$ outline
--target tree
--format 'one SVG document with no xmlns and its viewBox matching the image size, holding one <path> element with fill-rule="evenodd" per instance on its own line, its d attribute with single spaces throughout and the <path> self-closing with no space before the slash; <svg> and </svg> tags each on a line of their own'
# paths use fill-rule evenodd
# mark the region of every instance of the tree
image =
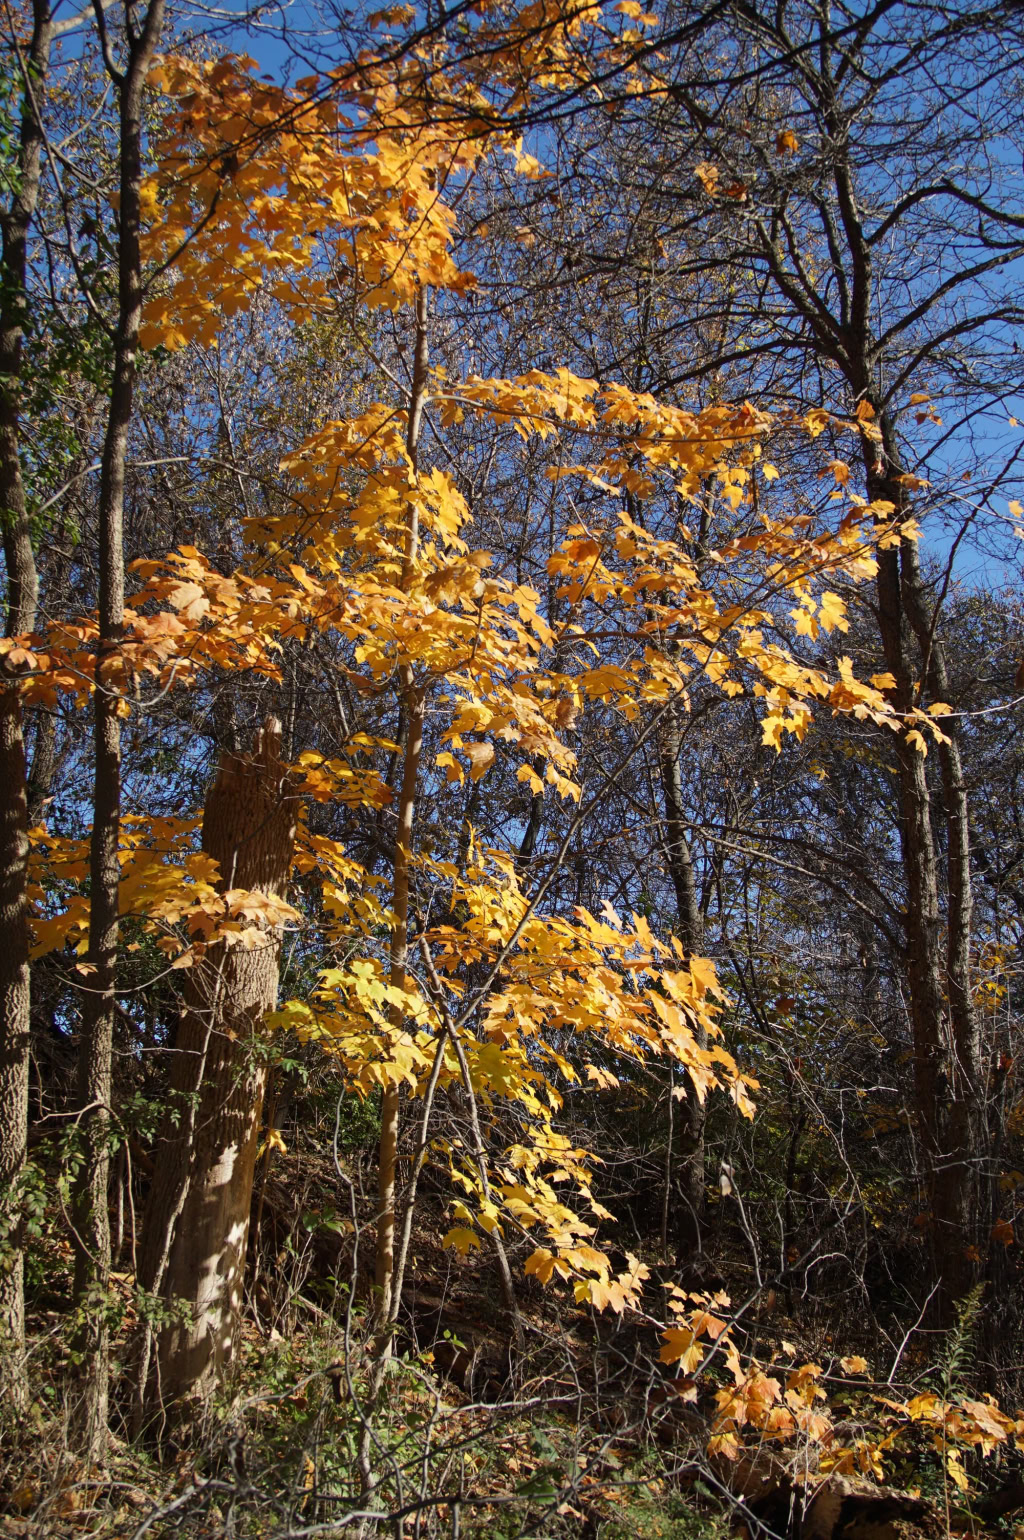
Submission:
<svg viewBox="0 0 1024 1540">
<path fill-rule="evenodd" d="M 1023 251 L 1024 213 L 1006 172 L 1021 130 L 1017 114 L 998 86 L 1020 19 L 1012 8 L 840 11 L 803 3 L 776 11 L 742 6 L 730 11 L 731 45 L 713 78 L 694 85 L 685 52 L 661 73 L 665 105 L 654 110 L 677 165 L 685 142 L 690 188 L 673 171 L 655 196 L 676 240 L 685 235 L 691 247 L 666 261 L 669 286 L 698 282 L 715 268 L 719 292 L 703 310 L 703 324 L 722 328 L 718 356 L 668 368 L 676 384 L 704 378 L 768 391 L 799 406 L 837 392 L 866 422 L 860 457 L 866 496 L 904 518 L 927 509 L 921 462 L 931 455 L 942 486 L 955 428 L 918 453 L 904 430 L 908 419 L 940 425 L 929 394 L 951 396 L 963 425 L 1020 382 L 1010 334 L 1022 317 L 1011 274 Z M 900 824 L 906 892 L 905 957 L 914 1024 L 917 1111 L 933 1218 L 933 1265 L 950 1301 L 966 1293 L 987 1240 L 976 1227 L 978 1175 L 986 1159 L 982 1112 L 986 1068 L 972 1003 L 970 838 L 958 729 L 953 721 L 938 748 L 943 783 L 939 808 L 922 759 L 909 739 L 899 746 Z M 879 636 L 897 710 L 925 701 L 941 713 L 950 689 L 940 613 L 946 584 L 931 590 L 915 541 L 880 553 L 875 601 Z M 1013 450 L 980 498 L 988 497 L 1014 457 Z M 976 516 L 968 508 L 953 553 Z"/>
<path fill-rule="evenodd" d="M 45 140 L 44 117 L 53 43 L 84 25 L 84 12 L 58 21 L 52 7 L 34 2 L 27 38 L 21 29 L 21 18 L 8 15 L 11 31 L 7 39 L 13 71 L 11 98 L 18 103 L 16 122 L 8 124 L 16 147 L 3 172 L 7 201 L 0 217 L 0 511 L 7 579 L 6 638 L 33 631 L 37 618 L 39 579 L 33 544 L 32 512 L 23 474 L 22 406 L 25 332 L 30 321 L 27 272 L 30 230 L 39 204 Z M 9 1344 L 0 1361 L 0 1392 L 23 1411 L 28 1396 L 23 1374 L 24 1328 L 23 1265 L 20 1231 L 20 1188 L 27 1148 L 30 987 L 27 876 L 28 858 L 29 783 L 21 700 L 17 680 L 28 660 L 15 644 L 5 651 L 0 691 L 0 967 L 0 1229 L 5 1253 L 0 1266 L 0 1334 Z"/>
<path fill-rule="evenodd" d="M 281 917 L 289 912 L 284 900 L 291 868 L 296 824 L 295 802 L 280 757 L 280 722 L 268 718 L 251 759 L 224 754 L 204 809 L 201 850 L 216 863 L 220 891 L 233 894 L 242 912 L 263 920 L 266 930 L 251 926 L 210 946 L 188 974 L 185 1008 L 175 1041 L 169 1118 L 157 1147 L 157 1166 L 147 1209 L 141 1250 L 140 1285 L 153 1299 L 165 1298 L 172 1318 L 159 1332 L 159 1373 L 155 1395 L 159 1407 L 215 1385 L 231 1355 L 239 1321 L 253 1183 L 268 1063 L 261 1037 L 262 1018 L 277 1005 Z M 149 1373 L 150 1327 L 146 1325 L 139 1376 L 140 1389 L 145 1390 Z M 188 1316 L 174 1316 L 184 1303 Z"/>
<path fill-rule="evenodd" d="M 0 779 L 3 787 L 0 814 L 0 920 L 5 938 L 0 965 L 0 1031 L 0 1189 L 3 1193 L 0 1226 L 5 1249 L 0 1271 L 0 1331 L 5 1339 L 1 1390 L 23 1408 L 27 1398 L 23 1369 L 24 1337 L 23 1263 L 19 1233 L 19 1188 L 28 1144 L 29 942 L 27 897 L 28 827 L 26 756 L 20 697 L 15 683 L 18 658 L 7 653 L 0 699 Z M 38 96 L 44 90 L 54 23 L 47 6 L 36 6 L 25 71 L 17 162 L 10 169 L 11 195 L 2 217 L 3 246 L 0 273 L 0 501 L 8 586 L 6 636 L 30 631 L 35 625 L 38 583 L 20 462 L 19 399 L 24 326 L 27 237 L 38 196 L 42 142 Z"/>
<path fill-rule="evenodd" d="M 410 393 L 400 411 L 381 405 L 354 421 L 328 425 L 285 463 L 298 485 L 297 512 L 256 521 L 252 532 L 264 550 L 303 555 L 299 589 L 277 587 L 274 598 L 300 615 L 314 602 L 327 627 L 356 644 L 367 695 L 399 671 L 405 748 L 394 871 L 389 1033 L 400 1034 L 408 1012 L 406 983 L 409 871 L 405 839 L 411 837 L 421 745 L 416 665 L 422 661 L 433 684 L 458 685 L 461 715 L 446 736 L 460 750 L 471 720 L 502 723 L 511 740 L 535 744 L 549 784 L 576 795 L 565 773 L 573 762 L 553 729 L 570 714 L 549 705 L 573 678 L 560 672 L 531 681 L 536 650 L 554 639 L 530 592 L 482 578 L 484 554 L 466 554 L 459 533 L 468 511 L 447 475 L 419 465 L 419 432 L 428 401 L 425 297 L 415 274 L 430 262 L 436 286 L 462 291 L 469 281 L 446 257 L 448 211 L 433 199 L 431 223 L 410 243 L 390 164 L 400 149 L 406 179 L 414 185 L 436 165 L 473 168 L 483 149 L 454 149 L 444 132 L 401 119 L 392 132 L 394 151 L 378 126 L 371 153 L 340 164 L 346 176 L 380 177 L 380 235 L 361 230 L 348 255 L 356 280 L 386 266 L 370 243 L 406 243 L 406 265 L 389 267 L 388 288 L 370 287 L 365 302 L 415 303 L 417 316 Z M 704 477 L 721 480 L 734 509 L 743 502 L 765 425 L 747 408 L 713 409 L 700 420 L 614 386 L 536 371 L 517 380 L 468 381 L 439 393 L 442 426 L 485 420 L 516 423 L 523 438 L 602 431 L 611 442 L 595 471 L 654 497 L 662 468 L 688 493 Z M 766 680 L 768 741 L 803 727 L 799 697 L 823 695 L 889 721 L 877 688 L 855 685 L 848 671 L 831 687 L 810 670 L 794 672 L 784 654 L 760 645 L 762 610 L 733 606 L 725 623 L 682 546 L 654 539 L 625 515 L 620 528 L 597 541 L 577 527 L 554 549 L 549 566 L 570 615 L 613 593 L 629 608 L 636 591 L 651 590 L 647 630 L 652 638 L 675 626 L 670 648 L 689 654 L 718 682 L 728 678 L 730 665 L 716 651 L 719 635 L 736 636 L 739 651 Z M 281 174 L 275 123 L 287 115 L 279 94 L 246 78 L 183 68 L 178 91 L 188 90 L 185 133 L 217 143 L 219 115 L 227 110 L 268 126 L 245 170 L 258 212 L 302 229 L 298 195 L 285 207 L 265 195 L 259 177 Z M 803 519 L 773 522 L 734 541 L 729 552 L 755 585 L 766 581 L 760 560 L 771 559 L 769 589 L 796 592 L 816 612 L 808 583 L 820 571 L 866 571 L 862 513 L 853 512 L 834 536 L 802 534 Z M 268 263 L 278 259 L 262 228 L 254 245 L 249 207 L 234 193 L 232 206 L 219 180 L 184 269 L 156 312 L 168 341 L 209 332 L 204 276 L 218 267 L 226 239 Z M 632 687 L 664 704 L 684 695 L 686 672 L 668 656 L 650 653 L 583 672 L 582 696 L 617 701 L 628 715 Z M 377 1287 L 384 1300 L 394 1272 L 392 1170 L 398 1083 L 409 1076 L 394 1053 L 395 1071 L 386 1080 Z M 203 154 L 179 177 L 185 201 L 213 184 Z M 283 173 L 297 177 L 314 149 L 295 133 Z M 158 240 L 174 240 L 183 222 L 180 203 L 168 205 Z M 499 613 L 512 602 L 522 610 L 528 630 L 499 641 L 511 623 Z M 217 576 L 188 559 L 193 585 L 224 593 Z M 486 742 L 468 756 L 477 779 L 496 758 Z M 189 586 L 175 601 L 201 615 L 212 606 Z M 436 762 L 455 783 L 465 775 L 446 747 Z M 517 778 L 543 791 L 540 771 L 523 765 Z M 827 595 L 820 612 L 827 627 L 842 613 Z M 654 468 L 650 480 L 631 471 L 630 455 Z M 550 885 L 554 872 L 526 904 L 528 918 Z M 661 589 L 680 594 L 676 607 L 655 599 Z M 622 573 L 604 566 L 605 553 L 625 563 Z M 321 109 L 304 108 L 315 131 Z M 298 303 L 320 302 L 314 286 Z M 657 711 L 641 738 L 659 725 Z M 512 927 L 512 945 L 527 921 Z M 366 478 L 352 489 L 353 469 Z M 490 974 L 505 966 L 498 952 Z M 723 457 L 738 449 L 736 467 Z M 639 576 L 624 575 L 635 561 Z"/>
<path fill-rule="evenodd" d="M 897 747 L 920 852 L 916 892 L 936 883 L 936 759 L 951 752 L 933 694 L 913 689 L 905 620 L 914 529 L 905 497 L 856 498 L 841 445 L 873 467 L 885 430 L 882 398 L 774 415 L 710 389 L 695 400 L 647 388 L 671 355 L 655 326 L 662 301 L 649 272 L 638 288 L 644 325 L 597 318 L 592 372 L 560 360 L 555 345 L 570 319 L 538 306 L 507 329 L 486 298 L 502 248 L 474 222 L 508 172 L 546 210 L 551 180 L 501 112 L 532 112 L 533 89 L 583 90 L 594 61 L 621 58 L 619 25 L 536 17 L 515 37 L 506 11 L 483 17 L 480 31 L 410 38 L 290 89 L 261 78 L 251 61 L 182 51 L 151 72 L 150 175 L 142 177 L 140 116 L 125 106 L 144 24 L 120 72 L 119 298 L 100 493 L 99 608 L 20 637 L 19 707 L 62 695 L 94 712 L 99 744 L 93 798 L 65 794 L 62 823 L 34 836 L 35 948 L 76 950 L 54 985 L 70 1020 L 76 966 L 86 994 L 77 1209 L 79 1353 L 96 1353 L 80 1441 L 97 1454 L 105 1425 L 108 1149 L 132 1135 L 130 1087 L 172 1097 L 152 1180 L 137 1301 L 148 1321 L 138 1380 L 143 1416 L 221 1383 L 238 1325 L 252 1179 L 268 1063 L 278 1054 L 323 1055 L 341 1091 L 382 1107 L 373 1213 L 352 1200 L 362 1261 L 373 1224 L 370 1406 L 395 1343 L 423 1172 L 449 1179 L 444 1244 L 461 1254 L 490 1246 L 513 1324 L 517 1263 L 542 1282 L 568 1281 L 579 1302 L 620 1312 L 641 1300 L 646 1270 L 635 1254 L 619 1256 L 599 1185 L 601 1136 L 639 1086 L 658 1087 L 646 1136 L 667 1247 L 675 1193 L 686 1188 L 679 1252 L 699 1241 L 705 1154 L 710 1092 L 725 1090 L 734 1145 L 762 1072 L 772 1106 L 749 1146 L 751 1164 L 772 1141 L 772 1162 L 745 1213 L 777 1215 L 784 1274 L 806 1216 L 840 1210 L 830 1180 L 811 1171 L 829 1135 L 843 1123 L 847 1077 L 864 1065 L 846 1011 L 876 1011 L 846 974 L 849 920 L 866 921 L 874 875 L 843 883 L 844 812 L 829 805 L 825 848 L 797 848 L 804 807 L 827 809 L 818 771 L 843 735 L 829 714 Z M 879 658 L 856 594 L 892 564 L 900 581 L 900 658 Z M 340 370 L 308 392 L 291 423 L 285 384 L 293 358 L 322 358 L 338 337 L 368 360 L 352 390 Z M 877 935 L 898 937 L 902 860 L 879 861 Z M 703 160 L 715 240 L 730 236 L 732 202 Z M 725 1448 L 757 1399 L 736 1356 L 737 1406 L 721 1418 Z M 135 593 L 125 602 L 122 562 L 134 497 L 140 510 Z M 380 1480 L 368 1418 L 358 1461 L 366 1498 Z M 272 706 L 283 724 L 249 759 L 240 746 Z M 703 1330 L 692 1320 L 665 1344 L 685 1368 Z M 865 800 L 893 855 L 882 774 Z M 806 875 L 843 901 L 838 917 L 800 892 Z M 250 382 L 270 378 L 258 411 L 236 420 Z M 201 833 L 191 813 L 219 750 Z M 133 765 L 132 806 L 121 806 L 121 754 Z M 793 1391 L 810 1418 L 817 1393 L 807 1375 Z M 284 923 L 296 928 L 283 977 L 278 944 Z M 806 963 L 812 938 L 829 961 L 818 973 Z M 931 933 L 927 893 L 910 916 Z M 114 1022 L 127 1048 L 114 1077 Z M 154 354 L 138 371 L 133 337 Z"/>
<path fill-rule="evenodd" d="M 105 1447 L 108 1416 L 109 1356 L 107 1309 L 110 1240 L 107 1198 L 112 1088 L 111 1061 L 115 1013 L 120 870 L 121 734 L 115 663 L 124 638 L 124 576 L 123 521 L 126 460 L 133 408 L 143 296 L 142 270 L 143 94 L 163 26 L 164 0 L 151 0 L 140 20 L 133 5 L 124 10 L 123 63 L 116 63 L 101 6 L 95 13 L 104 60 L 118 104 L 118 168 L 117 313 L 112 328 L 114 359 L 100 477 L 98 553 L 99 579 L 97 651 L 93 697 L 95 722 L 95 775 L 90 863 L 89 945 L 78 1078 L 79 1128 L 84 1147 L 74 1195 L 75 1297 L 84 1322 L 76 1345 L 82 1362 L 82 1393 L 77 1415 L 78 1439 L 88 1454 L 99 1456 Z"/>
</svg>

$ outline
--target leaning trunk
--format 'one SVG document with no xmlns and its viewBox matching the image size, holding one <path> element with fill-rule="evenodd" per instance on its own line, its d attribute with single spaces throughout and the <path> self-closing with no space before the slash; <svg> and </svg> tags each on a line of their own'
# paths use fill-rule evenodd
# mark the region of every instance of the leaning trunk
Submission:
<svg viewBox="0 0 1024 1540">
<path fill-rule="evenodd" d="M 140 1275 L 142 1288 L 170 1303 L 184 1301 L 189 1313 L 163 1328 L 158 1342 L 158 1397 L 169 1402 L 211 1391 L 232 1353 L 240 1315 L 252 1191 L 268 1064 L 263 1017 L 277 1002 L 281 931 L 272 925 L 263 930 L 256 945 L 215 943 L 187 976 L 184 1009 L 175 1042 L 168 1121 L 157 1155 L 156 1172 L 145 1219 Z M 296 801 L 280 762 L 280 724 L 271 720 L 264 729 L 254 757 L 224 756 L 204 809 L 202 849 L 218 861 L 221 890 L 245 890 L 281 899 L 286 891 L 294 844 Z M 149 1343 L 145 1344 L 144 1383 L 148 1378 Z"/>
</svg>

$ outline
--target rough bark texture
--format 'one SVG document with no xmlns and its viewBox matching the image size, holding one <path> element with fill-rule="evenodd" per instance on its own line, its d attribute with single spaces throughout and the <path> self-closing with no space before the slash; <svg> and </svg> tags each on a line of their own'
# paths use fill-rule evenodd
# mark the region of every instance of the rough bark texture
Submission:
<svg viewBox="0 0 1024 1540">
<path fill-rule="evenodd" d="M 34 748 L 27 786 L 27 803 L 29 826 L 35 826 L 43 819 L 46 805 L 51 793 L 58 766 L 58 756 L 55 712 L 42 709 L 36 713 Z"/>
<path fill-rule="evenodd" d="M 28 812 L 23 714 L 17 686 L 0 677 L 0 1064 L 0 1397 L 19 1410 L 26 1405 L 23 1266 L 18 1189 L 27 1149 L 30 994 L 28 914 L 27 908 Z M 24 62 L 27 66 L 15 191 L 0 221 L 0 511 L 8 585 L 6 635 L 30 631 L 36 622 L 38 579 L 20 460 L 20 390 L 26 298 L 27 237 L 38 202 L 43 139 L 39 111 L 49 60 L 54 25 L 44 0 L 34 0 L 32 34 Z"/>
<path fill-rule="evenodd" d="M 905 933 L 918 1121 L 927 1175 L 932 1222 L 933 1273 L 941 1286 L 943 1313 L 974 1284 L 978 1251 L 979 1169 L 982 1129 L 980 1070 L 981 1043 L 970 991 L 969 959 L 971 903 L 968 807 L 955 726 L 946 725 L 949 742 L 939 748 L 947 850 L 945 926 L 941 912 L 940 871 L 933 825 L 934 812 L 924 756 L 901 738 L 897 745 L 901 814 L 900 838 L 907 893 Z M 944 654 L 912 541 L 879 553 L 877 587 L 879 626 L 887 666 L 897 682 L 893 701 L 901 711 L 916 703 L 912 672 L 932 700 L 945 698 L 948 686 Z M 901 509 L 905 502 L 895 435 L 883 415 L 881 457 L 867 444 L 869 495 Z M 917 654 L 912 668 L 908 654 L 912 642 Z"/>
<path fill-rule="evenodd" d="M 980 1045 L 971 1005 L 969 978 L 970 890 L 968 809 L 954 727 L 941 751 L 949 857 L 943 896 L 933 823 L 934 814 L 924 757 L 900 736 L 897 746 L 901 815 L 900 839 L 906 888 L 905 953 L 912 1025 L 917 1113 L 932 1219 L 932 1263 L 943 1315 L 950 1320 L 952 1303 L 974 1282 L 976 1183 L 980 1146 L 979 1094 Z M 833 80 L 822 80 L 822 118 L 836 152 L 833 170 L 839 217 L 850 260 L 848 308 L 837 338 L 837 359 L 855 396 L 875 408 L 878 441 L 863 440 L 866 482 L 870 500 L 888 502 L 899 515 L 909 512 L 896 427 L 879 390 L 881 345 L 874 333 L 872 315 L 877 296 L 872 245 L 867 238 L 849 153 L 848 125 L 836 111 Z M 942 646 L 913 540 L 880 552 L 876 590 L 879 631 L 887 666 L 895 679 L 894 703 L 901 710 L 940 698 L 946 683 Z"/>
<path fill-rule="evenodd" d="M 0 692 L 0 785 L 4 786 L 0 806 L 0 1008 L 3 1022 L 0 1031 L 0 1393 L 8 1403 L 22 1409 L 28 1399 L 24 1371 L 24 1309 L 23 1264 L 18 1185 L 25 1161 L 27 1145 L 30 992 L 25 884 L 28 850 L 25 787 L 25 760 L 20 707 L 15 690 Z"/>
<path fill-rule="evenodd" d="M 268 928 L 257 946 L 215 944 L 187 976 L 185 1006 L 176 1038 L 167 1121 L 158 1153 L 143 1235 L 139 1280 L 148 1292 L 189 1305 L 191 1319 L 170 1324 L 159 1334 L 157 1404 L 211 1389 L 232 1352 L 240 1311 L 255 1163 L 267 1073 L 262 1021 L 278 998 L 280 933 Z M 204 809 L 202 848 L 219 862 L 221 890 L 243 889 L 283 898 L 287 887 L 295 835 L 297 802 L 280 761 L 280 725 L 267 723 L 253 757 L 224 756 Z"/>
<path fill-rule="evenodd" d="M 164 0 L 151 0 L 140 32 L 134 31 L 134 7 L 125 10 L 126 65 L 122 71 L 112 60 L 103 9 L 97 4 L 96 17 L 106 64 L 118 96 L 120 177 L 118 264 L 118 313 L 114 336 L 114 362 L 99 489 L 99 631 L 94 698 L 95 764 L 90 870 L 90 931 L 78 1073 L 78 1092 L 81 1162 L 73 1196 L 75 1259 L 75 1303 L 82 1322 L 74 1343 L 81 1368 L 80 1391 L 74 1415 L 74 1441 L 89 1458 L 102 1458 L 106 1443 L 109 1385 L 109 1339 L 107 1301 L 110 1260 L 108 1194 L 113 1032 L 116 1007 L 121 776 L 120 696 L 117 665 L 124 620 L 123 516 L 127 449 L 132 418 L 143 293 L 140 243 L 144 85 L 162 29 Z"/>
</svg>

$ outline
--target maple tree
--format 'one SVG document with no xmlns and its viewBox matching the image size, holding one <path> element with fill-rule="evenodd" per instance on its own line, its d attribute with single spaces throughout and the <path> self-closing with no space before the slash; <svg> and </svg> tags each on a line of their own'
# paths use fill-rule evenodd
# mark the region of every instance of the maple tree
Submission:
<svg viewBox="0 0 1024 1540">
<path fill-rule="evenodd" d="M 319 1040 L 345 1064 L 356 1088 L 384 1088 L 376 1249 L 379 1324 L 397 1319 L 395 1178 L 400 1087 L 422 1097 L 459 1082 L 471 1102 L 517 1101 L 532 1125 L 529 1139 L 502 1152 L 493 1177 L 483 1148 L 453 1173 L 477 1207 L 460 1200 L 449 1243 L 464 1249 L 505 1224 L 547 1232 L 528 1270 L 576 1278 L 578 1297 L 621 1306 L 636 1293 L 636 1264 L 613 1281 L 607 1256 L 584 1239 L 595 1229 L 558 1199 L 549 1173 L 571 1176 L 591 1203 L 587 1152 L 572 1149 L 551 1125 L 560 1092 L 531 1056 L 571 1079 L 577 1072 L 549 1042 L 557 1031 L 598 1032 L 617 1054 L 668 1053 L 682 1064 L 700 1101 L 720 1082 L 750 1111 L 744 1077 L 718 1041 L 715 970 L 687 950 L 659 943 L 642 920 L 563 920 L 541 909 L 548 883 L 524 893 L 509 856 L 481 850 L 462 871 L 445 863 L 425 868 L 470 915 L 461 927 L 423 925 L 417 938 L 429 976 L 422 986 L 410 977 L 410 873 L 424 861 L 415 851 L 416 807 L 428 703 L 448 717 L 433 762 L 452 784 L 485 776 L 502 743 L 525 758 L 516 778 L 580 803 L 574 822 L 582 824 L 601 792 L 583 798 L 560 729 L 591 701 L 610 703 L 628 719 L 646 702 L 655 706 L 640 743 L 701 675 L 731 695 L 750 689 L 764 702 L 763 741 L 778 748 L 785 733 L 803 736 L 817 701 L 888 725 L 925 748 L 922 729 L 942 738 L 934 715 L 895 716 L 884 695 L 888 679 L 859 683 L 846 660 L 832 682 L 762 635 L 771 602 L 790 595 L 797 631 L 812 636 L 844 625 L 844 603 L 817 580 L 840 570 L 855 578 L 873 570 L 872 546 L 913 537 L 878 521 L 878 509 L 854 505 L 833 531 L 812 529 L 807 515 L 762 516 L 720 552 L 722 598 L 701 583 L 685 543 L 651 537 L 638 519 L 613 506 L 602 530 L 571 523 L 547 565 L 565 610 L 556 635 L 532 589 L 488 574 L 489 557 L 466 546 L 468 510 L 451 476 L 420 461 L 420 426 L 434 401 L 443 425 L 487 416 L 525 440 L 560 435 L 593 453 L 557 474 L 644 501 L 663 483 L 686 499 L 710 478 L 735 510 L 748 498 L 770 422 L 747 405 L 692 414 L 614 385 L 534 370 L 515 380 L 429 378 L 427 290 L 472 283 L 448 257 L 451 218 L 432 187 L 438 173 L 469 172 L 484 150 L 413 123 L 404 109 L 392 124 L 389 95 L 356 145 L 345 144 L 336 179 L 310 173 L 323 159 L 324 112 L 253 81 L 247 64 L 162 70 L 174 107 L 164 155 L 173 196 L 152 206 L 151 253 L 183 247 L 173 272 L 149 304 L 142 334 L 172 348 L 209 334 L 218 316 L 200 297 L 219 291 L 227 247 L 243 252 L 225 308 L 241 307 L 269 274 L 313 265 L 312 219 L 363 287 L 363 304 L 415 308 L 414 362 L 409 398 L 324 427 L 283 462 L 295 488 L 287 515 L 249 521 L 254 561 L 226 578 L 193 550 L 147 565 L 148 581 L 125 618 L 119 668 L 177 685 L 212 661 L 240 668 L 282 641 L 328 630 L 347 645 L 365 694 L 400 684 L 405 744 L 390 904 L 390 961 L 385 975 L 374 956 L 323 973 L 312 1001 L 284 1005 L 273 1020 Z M 88 683 L 89 624 L 48 637 L 46 655 L 27 654 L 32 690 Z M 209 924 L 200 889 L 167 909 L 167 869 L 148 865 L 155 920 Z M 257 149 L 231 176 L 211 167 L 211 144 L 236 141 L 251 124 Z M 603 658 L 590 617 L 612 603 L 628 620 L 612 656 Z M 328 798 L 350 767 L 300 758 L 316 794 Z M 275 297 L 304 316 L 325 292 L 314 274 L 306 287 L 279 286 Z M 128 868 L 119 877 L 123 898 L 146 914 L 147 877 Z M 464 997 L 460 975 L 471 964 L 484 967 L 487 982 Z M 82 900 L 65 911 L 65 933 L 82 926 Z M 866 410 L 847 426 L 854 435 L 873 429 Z M 829 419 L 813 412 L 805 425 L 813 437 Z M 429 186 L 430 218 L 417 213 Z"/>
<path fill-rule="evenodd" d="M 12 724 L 27 710 L 93 711 L 97 749 L 89 818 L 28 825 L 17 806 L 18 914 L 30 903 L 34 967 L 58 963 L 84 997 L 75 1212 L 81 1448 L 100 1454 L 107 1424 L 110 1154 L 122 1137 L 111 1072 L 121 969 L 140 967 L 140 994 L 177 979 L 183 1006 L 134 1281 L 139 1420 L 150 1429 L 218 1386 L 238 1339 L 256 1155 L 284 1143 L 262 1115 L 269 1065 L 286 1042 L 378 1117 L 367 1406 L 356 1457 L 365 1500 L 377 1485 L 372 1420 L 398 1333 L 426 1177 L 444 1180 L 439 1244 L 461 1258 L 492 1252 L 510 1334 L 522 1340 L 516 1258 L 539 1285 L 569 1285 L 575 1306 L 620 1316 L 650 1302 L 651 1256 L 622 1249 L 595 1126 L 575 1113 L 586 1097 L 624 1097 L 653 1073 L 673 1119 L 681 1108 L 691 1213 L 686 1250 L 701 1243 L 706 1112 L 720 1101 L 752 1120 L 761 1063 L 735 1030 L 737 997 L 760 1004 L 734 952 L 706 958 L 682 759 L 688 731 L 710 700 L 744 713 L 753 753 L 805 767 L 845 722 L 861 723 L 927 812 L 931 764 L 959 778 L 944 688 L 911 689 L 903 641 L 866 669 L 855 595 L 904 574 L 900 604 L 912 602 L 920 533 L 902 476 L 875 477 L 876 455 L 895 456 L 885 402 L 861 391 L 846 411 L 763 409 L 744 399 L 693 401 L 538 356 L 493 374 L 455 368 L 444 339 L 456 306 L 473 307 L 490 280 L 488 232 L 465 234 L 462 213 L 494 178 L 542 191 L 554 175 L 524 145 L 520 121 L 546 93 L 572 98 L 603 70 L 638 94 L 654 19 L 630 4 L 609 8 L 479 6 L 466 38 L 423 41 L 410 14 L 385 17 L 412 37 L 289 87 L 263 78 L 250 58 L 185 50 L 154 60 L 161 10 L 125 33 L 126 63 L 105 62 L 121 105 L 118 299 L 99 501 L 99 593 L 80 613 L 12 620 L 1 650 Z M 122 522 L 142 348 L 172 377 L 186 357 L 215 360 L 235 327 L 267 317 L 316 346 L 336 324 L 370 361 L 360 391 L 320 410 L 262 483 L 246 469 L 223 398 L 218 409 L 232 511 L 192 536 L 147 548 L 124 583 Z M 746 1350 L 728 1298 L 669 1286 L 666 1314 L 646 1315 L 682 1405 L 714 1384 L 709 1456 L 730 1463 L 759 1443 L 814 1453 L 816 1472 L 883 1477 L 887 1453 L 925 1426 L 953 1485 L 966 1491 L 964 1453 L 1021 1447 L 1022 1425 L 993 1403 L 951 1390 L 888 1401 L 889 1430 L 841 1443 L 819 1366 L 784 1346 L 785 1374 Z M 234 698 L 243 686 L 291 703 L 250 756 L 233 721 L 200 826 L 194 795 L 163 811 L 122 809 L 121 743 L 156 704 Z M 653 765 L 672 913 L 626 881 L 615 894 L 568 871 L 615 801 Z M 529 567 L 499 547 L 488 500 L 512 485 L 525 522 L 546 531 Z M 320 669 L 342 730 L 303 737 L 294 685 L 297 658 Z M 788 989 L 819 987 L 789 959 L 772 960 L 779 1020 L 793 1014 Z M 674 1124 L 668 1122 L 660 1250 L 669 1251 Z M 710 161 L 697 174 L 708 199 L 732 196 Z M 801 463 L 821 497 L 813 509 L 786 466 Z M 152 90 L 148 169 L 143 168 L 142 91 Z M 867 496 L 858 495 L 850 461 L 868 466 Z M 799 1057 L 788 1071 L 792 1107 L 803 1084 Z M 386 334 L 398 339 L 386 365 L 374 352 Z"/>
</svg>

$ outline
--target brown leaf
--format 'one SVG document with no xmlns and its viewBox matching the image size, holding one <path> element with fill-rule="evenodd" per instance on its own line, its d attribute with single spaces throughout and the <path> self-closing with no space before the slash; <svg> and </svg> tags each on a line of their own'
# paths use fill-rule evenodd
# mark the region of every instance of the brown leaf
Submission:
<svg viewBox="0 0 1024 1540">
<path fill-rule="evenodd" d="M 472 780 L 476 781 L 481 779 L 486 773 L 495 759 L 495 750 L 492 744 L 474 742 L 463 745 L 463 751 L 470 762 L 470 775 Z"/>
</svg>

